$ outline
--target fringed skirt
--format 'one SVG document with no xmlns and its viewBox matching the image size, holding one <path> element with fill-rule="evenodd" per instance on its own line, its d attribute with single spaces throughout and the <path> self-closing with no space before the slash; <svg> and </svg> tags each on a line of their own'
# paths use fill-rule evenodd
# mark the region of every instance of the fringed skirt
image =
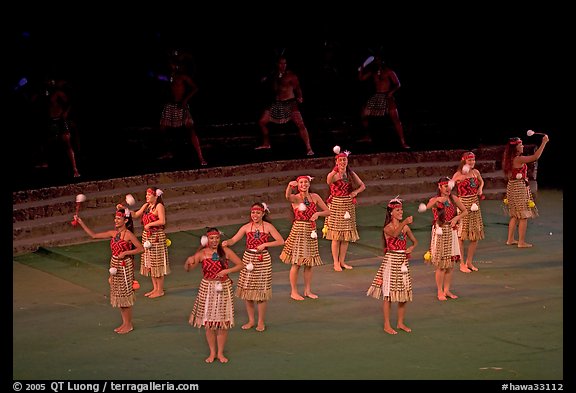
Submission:
<svg viewBox="0 0 576 393">
<path fill-rule="evenodd" d="M 240 272 L 235 294 L 239 299 L 254 301 L 266 301 L 271 299 L 272 295 L 272 268 L 271 257 L 267 249 L 261 253 L 255 250 L 246 249 L 242 259 L 244 267 Z M 248 271 L 246 267 L 251 262 L 253 266 L 253 271 Z"/>
<path fill-rule="evenodd" d="M 164 105 L 164 107 L 161 116 L 160 124 L 162 127 L 173 128 L 187 127 L 188 128 L 192 127 L 193 121 L 191 114 L 188 108 L 176 103 L 168 103 Z"/>
<path fill-rule="evenodd" d="M 508 180 L 507 187 L 506 197 L 508 201 L 506 208 L 507 213 L 510 217 L 514 217 L 520 219 L 536 218 L 538 215 L 538 211 L 535 203 L 532 208 L 528 205 L 533 203 L 533 197 L 530 188 L 523 179 L 518 180 L 514 179 L 515 180 Z"/>
<path fill-rule="evenodd" d="M 312 227 L 312 222 L 308 221 L 294 221 L 292 227 L 280 256 L 280 259 L 287 264 L 295 264 L 301 266 L 306 266 L 310 267 L 324 265 L 319 255 L 318 238 L 312 238 L 311 234 L 315 227 Z"/>
<path fill-rule="evenodd" d="M 392 97 L 387 97 L 387 94 L 383 93 L 376 93 L 368 99 L 364 111 L 364 115 L 369 116 L 379 117 L 386 116 L 389 110 L 389 101 Z"/>
<path fill-rule="evenodd" d="M 367 292 L 367 296 L 392 302 L 405 302 L 413 300 L 412 283 L 409 267 L 409 261 L 405 253 L 396 251 L 387 251 L 383 260 Z"/>
<path fill-rule="evenodd" d="M 110 267 L 116 269 L 116 274 L 111 275 L 110 296 L 110 300 L 112 307 L 130 307 L 134 305 L 135 301 L 135 296 L 133 288 L 134 276 L 134 257 L 132 256 L 120 259 L 116 256 L 112 256 L 110 263 Z"/>
<path fill-rule="evenodd" d="M 229 279 L 223 282 L 216 280 L 210 280 L 202 279 L 200 285 L 196 299 L 188 322 L 193 326 L 198 328 L 203 327 L 214 330 L 219 329 L 231 329 L 234 325 L 234 309 L 232 289 L 232 281 Z M 222 283 L 222 291 L 217 291 L 217 283 Z"/>
<path fill-rule="evenodd" d="M 333 197 L 329 206 L 331 214 L 326 219 L 327 232 L 326 233 L 326 239 L 353 242 L 359 239 L 356 222 L 356 212 L 355 205 L 353 202 L 353 198 L 349 196 L 345 196 L 343 197 Z M 350 217 L 345 219 L 346 213 L 348 213 Z"/>
<path fill-rule="evenodd" d="M 140 273 L 145 276 L 160 277 L 170 274 L 170 268 L 166 240 L 166 235 L 163 230 L 153 231 L 148 231 L 144 230 L 142 234 L 142 243 L 148 240 L 151 244 L 151 247 L 144 250 L 144 252 L 141 257 Z"/>
<path fill-rule="evenodd" d="M 479 199 L 477 195 L 472 195 L 468 196 L 461 196 L 460 199 L 468 211 L 468 214 L 461 218 L 458 228 L 458 236 L 463 240 L 475 241 L 484 239 L 484 230 Z M 471 211 L 471 206 L 475 203 L 479 210 Z M 459 209 L 457 213 L 461 213 Z"/>
<path fill-rule="evenodd" d="M 448 222 L 442 226 L 442 234 L 439 236 L 436 232 L 436 227 L 432 225 L 431 244 L 430 252 L 432 257 L 431 262 L 437 269 L 446 269 L 453 268 L 456 262 L 459 262 L 461 258 L 457 230 L 451 228 L 450 223 Z"/>
</svg>

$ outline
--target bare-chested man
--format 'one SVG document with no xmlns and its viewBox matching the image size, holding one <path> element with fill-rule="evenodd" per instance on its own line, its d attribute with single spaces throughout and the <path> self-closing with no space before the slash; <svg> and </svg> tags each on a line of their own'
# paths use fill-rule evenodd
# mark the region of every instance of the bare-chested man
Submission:
<svg viewBox="0 0 576 393">
<path fill-rule="evenodd" d="M 196 151 L 200 164 L 203 166 L 208 165 L 203 156 L 199 140 L 195 128 L 188 104 L 190 99 L 197 93 L 198 87 L 191 77 L 183 70 L 183 66 L 173 59 L 170 64 L 171 69 L 170 84 L 171 101 L 165 104 L 162 113 L 160 123 L 160 130 L 164 132 L 168 129 L 178 129 L 183 127 L 188 130 L 190 139 Z"/>
<path fill-rule="evenodd" d="M 362 125 L 366 131 L 369 124 L 369 117 L 382 117 L 388 115 L 393 123 L 396 132 L 400 140 L 401 146 L 405 149 L 409 149 L 404 137 L 403 127 L 398 114 L 397 106 L 395 101 L 394 94 L 400 87 L 400 83 L 396 74 L 393 70 L 386 66 L 380 57 L 376 56 L 372 65 L 364 65 L 359 68 L 359 80 L 364 81 L 369 79 L 373 80 L 376 92 L 369 99 L 362 110 L 361 117 Z M 371 141 L 370 135 L 368 135 L 361 140 L 367 141 Z"/>
<path fill-rule="evenodd" d="M 287 69 L 287 63 L 286 58 L 280 57 L 277 64 L 277 71 L 273 74 L 271 81 L 275 96 L 272 104 L 264 112 L 259 122 L 263 137 L 263 143 L 255 149 L 271 149 L 269 134 L 268 123 L 284 124 L 292 120 L 298 128 L 301 137 L 305 144 L 308 156 L 315 155 L 311 147 L 309 135 L 298 107 L 298 104 L 303 102 L 302 92 L 298 77 L 291 71 Z"/>
<path fill-rule="evenodd" d="M 68 117 L 70 110 L 70 100 L 64 89 L 65 82 L 52 79 L 47 81 L 47 86 L 45 92 L 48 105 L 48 117 L 49 141 L 60 141 L 64 143 L 73 172 L 73 177 L 81 177 L 77 167 L 75 153 L 73 149 L 71 138 L 70 125 L 68 121 Z"/>
</svg>

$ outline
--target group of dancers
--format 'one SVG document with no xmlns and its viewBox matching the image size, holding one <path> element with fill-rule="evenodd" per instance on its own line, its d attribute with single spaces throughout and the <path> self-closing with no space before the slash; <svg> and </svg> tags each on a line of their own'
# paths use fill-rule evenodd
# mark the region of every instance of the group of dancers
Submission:
<svg viewBox="0 0 576 393">
<path fill-rule="evenodd" d="M 356 225 L 356 197 L 367 188 L 362 180 L 348 165 L 349 152 L 335 146 L 335 165 L 326 178 L 331 192 L 326 201 L 310 190 L 312 177 L 304 175 L 288 183 L 285 194 L 295 216 L 286 240 L 267 218 L 269 210 L 265 203 L 257 202 L 250 207 L 250 219 L 229 240 L 222 240 L 222 233 L 215 227 L 207 229 L 197 252 L 187 258 L 184 265 L 186 271 L 202 265 L 202 278 L 189 320 L 192 326 L 205 328 L 210 354 L 204 361 L 210 363 L 217 359 L 223 363 L 228 361 L 224 354 L 228 330 L 234 326 L 234 295 L 245 301 L 248 320 L 241 328 L 266 331 L 265 318 L 267 302 L 272 297 L 272 260 L 268 248 L 283 246 L 280 256 L 281 261 L 291 266 L 289 276 L 292 300 L 318 299 L 311 286 L 313 267 L 322 265 L 318 244 L 319 235 L 330 239 L 334 271 L 340 272 L 354 268 L 345 260 L 349 244 L 360 239 Z M 420 214 L 432 209 L 433 215 L 430 246 L 424 257 L 425 262 L 434 265 L 438 301 L 459 298 L 451 289 L 452 273 L 456 265 L 463 274 L 480 270 L 472 263 L 478 241 L 485 238 L 480 203 L 483 198 L 484 181 L 476 165 L 474 152 L 465 152 L 453 177 L 441 177 L 437 183 L 437 194 L 418 207 Z M 167 248 L 168 244 L 164 230 L 166 222 L 162 191 L 154 186 L 146 191 L 146 202 L 135 212 L 120 203 L 116 207 L 113 230 L 95 234 L 76 214 L 75 219 L 93 239 L 111 238 L 110 285 L 112 306 L 121 308 L 122 324 L 114 330 L 120 335 L 133 331 L 131 308 L 135 299 L 134 291 L 139 286 L 134 278 L 134 255 L 141 254 L 140 274 L 152 277 L 153 290 L 144 295 L 150 298 L 164 296 L 164 276 L 170 273 Z M 398 196 L 388 202 L 382 234 L 384 257 L 365 295 L 383 300 L 384 332 L 395 336 L 398 330 L 412 332 L 405 322 L 406 303 L 413 300 L 409 261 L 418 241 L 410 229 L 413 216 L 404 217 L 402 198 Z M 523 156 L 524 147 L 520 138 L 512 138 L 506 145 L 502 166 L 508 182 L 505 202 L 510 217 L 507 244 L 523 248 L 532 246 L 525 240 L 527 220 L 538 215 L 528 182 L 526 165 L 539 159 L 549 138 L 545 134 L 540 145 L 533 155 Z M 141 217 L 143 227 L 142 242 L 134 235 L 132 217 Z M 245 250 L 241 258 L 230 248 L 245 237 Z M 396 330 L 390 322 L 391 302 L 398 304 Z M 304 289 L 302 296 L 297 285 L 299 270 L 303 267 Z M 235 290 L 228 275 L 241 272 Z M 319 217 L 325 217 L 320 235 L 316 224 Z M 518 240 L 514 237 L 518 227 Z"/>
</svg>

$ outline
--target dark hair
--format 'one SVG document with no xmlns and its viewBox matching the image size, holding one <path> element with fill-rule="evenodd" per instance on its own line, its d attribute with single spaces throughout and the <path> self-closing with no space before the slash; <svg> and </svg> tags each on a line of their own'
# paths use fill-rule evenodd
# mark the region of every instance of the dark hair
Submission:
<svg viewBox="0 0 576 393">
<path fill-rule="evenodd" d="M 131 213 L 127 216 L 126 215 L 126 210 L 124 209 L 119 209 L 115 212 L 115 216 L 119 213 L 123 214 L 122 215 L 127 221 L 125 224 L 126 228 L 133 233 L 134 233 L 134 225 Z"/>
<path fill-rule="evenodd" d="M 445 209 L 443 208 L 439 209 L 435 206 L 433 207 L 438 213 L 438 222 L 440 226 L 444 225 L 445 221 Z M 448 177 L 445 176 L 440 178 L 437 182 L 437 184 L 439 184 L 443 182 L 448 182 L 452 180 Z M 448 194 L 448 199 L 449 199 L 452 204 L 453 202 L 454 204 L 451 191 L 449 195 Z M 438 191 L 438 196 L 442 195 L 441 194 L 439 188 Z"/>
<path fill-rule="evenodd" d="M 513 161 L 517 154 L 517 146 L 522 143 L 521 138 L 517 137 L 513 137 L 515 138 L 510 138 L 505 148 L 503 155 L 502 163 L 502 167 L 505 177 L 509 178 L 511 174 L 513 166 Z"/>
</svg>

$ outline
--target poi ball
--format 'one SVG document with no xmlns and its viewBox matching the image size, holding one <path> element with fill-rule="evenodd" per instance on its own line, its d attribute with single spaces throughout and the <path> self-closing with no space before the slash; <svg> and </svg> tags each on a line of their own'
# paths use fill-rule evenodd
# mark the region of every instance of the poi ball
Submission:
<svg viewBox="0 0 576 393">
<path fill-rule="evenodd" d="M 473 203 L 470 208 L 471 211 L 478 211 L 479 209 L 478 205 L 475 203 Z"/>
<path fill-rule="evenodd" d="M 221 282 L 217 282 L 219 283 L 216 283 L 215 288 L 217 292 L 221 292 L 223 289 L 222 283 Z"/>
<path fill-rule="evenodd" d="M 125 199 L 129 206 L 131 206 L 135 204 L 136 203 L 135 199 L 131 194 L 127 194 Z"/>
<path fill-rule="evenodd" d="M 339 154 L 341 150 L 341 147 L 337 145 L 333 147 L 333 151 L 335 154 Z"/>
<path fill-rule="evenodd" d="M 317 239 L 318 235 L 317 237 L 317 233 L 316 230 L 313 230 L 311 233 L 311 238 L 316 239 Z"/>
<path fill-rule="evenodd" d="M 518 179 L 518 180 L 522 179 L 523 175 L 521 173 L 517 173 L 516 175 L 516 179 Z"/>
<path fill-rule="evenodd" d="M 208 242 L 208 237 L 205 235 L 204 234 L 201 238 L 200 242 L 203 247 L 207 246 Z"/>
<path fill-rule="evenodd" d="M 462 168 L 462 172 L 463 174 L 467 174 L 470 170 L 470 166 L 468 164 L 464 164 Z"/>
<path fill-rule="evenodd" d="M 351 217 L 350 213 L 347 211 L 346 211 L 344 215 L 344 219 L 350 219 Z"/>
<path fill-rule="evenodd" d="M 246 270 L 250 272 L 251 271 L 254 269 L 254 266 L 252 262 L 249 262 L 246 266 Z"/>
<path fill-rule="evenodd" d="M 408 273 L 408 269 L 406 265 L 404 264 L 402 264 L 401 267 L 401 272 L 404 273 Z"/>
<path fill-rule="evenodd" d="M 109 270 L 110 274 L 112 275 L 116 275 L 117 271 L 117 268 L 113 267 L 112 266 Z"/>
<path fill-rule="evenodd" d="M 418 212 L 422 213 L 426 211 L 427 209 L 427 208 L 426 204 L 422 203 L 420 203 L 418 208 Z"/>
<path fill-rule="evenodd" d="M 166 239 L 166 246 L 169 247 L 170 247 L 172 243 L 170 239 Z"/>
<path fill-rule="evenodd" d="M 428 251 L 424 254 L 424 260 L 426 261 L 430 261 L 431 259 L 431 253 L 432 252 Z"/>
<path fill-rule="evenodd" d="M 136 280 L 134 280 L 133 283 L 133 290 L 138 290 L 140 287 L 140 285 L 138 281 Z"/>
<path fill-rule="evenodd" d="M 436 235 L 442 235 L 443 233 L 443 231 L 441 227 L 436 227 L 435 231 Z"/>
<path fill-rule="evenodd" d="M 306 209 L 306 205 L 304 203 L 300 203 L 298 207 L 298 210 L 301 211 L 305 211 Z"/>
<path fill-rule="evenodd" d="M 76 197 L 76 202 L 79 203 L 77 202 L 82 202 L 86 201 L 87 198 L 86 197 L 84 194 L 78 194 Z"/>
<path fill-rule="evenodd" d="M 534 135 L 535 132 L 532 130 L 528 130 L 527 132 L 527 136 L 531 136 Z"/>
<path fill-rule="evenodd" d="M 151 247 L 151 242 L 147 240 L 147 241 L 144 242 L 143 245 L 144 248 L 147 249 Z"/>
</svg>

